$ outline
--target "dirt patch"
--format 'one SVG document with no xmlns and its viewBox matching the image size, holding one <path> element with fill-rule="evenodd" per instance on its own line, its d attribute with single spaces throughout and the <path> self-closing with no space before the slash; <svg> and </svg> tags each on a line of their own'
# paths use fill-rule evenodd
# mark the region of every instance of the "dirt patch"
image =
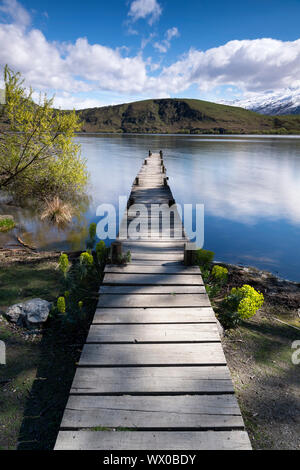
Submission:
<svg viewBox="0 0 300 470">
<path fill-rule="evenodd" d="M 233 330 L 227 330 L 223 342 L 224 349 L 247 430 L 254 449 L 300 449 L 300 365 L 293 364 L 292 359 L 293 352 L 292 345 L 293 341 L 300 339 L 300 320 L 299 316 L 300 298 L 300 284 L 279 279 L 268 273 L 251 268 L 227 265 L 229 272 L 229 281 L 222 296 L 234 286 L 249 284 L 262 292 L 265 297 L 265 302 L 261 310 L 251 319 Z"/>
</svg>

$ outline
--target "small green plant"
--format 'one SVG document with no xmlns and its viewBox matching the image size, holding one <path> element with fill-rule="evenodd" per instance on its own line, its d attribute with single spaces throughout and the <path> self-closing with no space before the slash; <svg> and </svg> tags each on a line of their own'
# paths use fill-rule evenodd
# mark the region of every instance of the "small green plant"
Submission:
<svg viewBox="0 0 300 470">
<path fill-rule="evenodd" d="M 61 254 L 59 258 L 59 267 L 60 271 L 64 274 L 65 279 L 70 268 L 70 264 L 68 259 L 68 255 L 66 254 Z"/>
<path fill-rule="evenodd" d="M 108 254 L 109 249 L 106 246 L 104 241 L 102 240 L 98 242 L 96 246 L 96 257 L 101 270 L 102 270 L 106 262 Z"/>
<path fill-rule="evenodd" d="M 214 256 L 214 252 L 208 250 L 200 249 L 198 249 L 196 255 L 196 261 L 199 266 L 203 269 L 209 269 L 212 262 L 213 262 Z"/>
<path fill-rule="evenodd" d="M 80 254 L 80 264 L 82 265 L 89 266 L 93 265 L 94 260 L 92 254 L 87 251 Z"/>
<path fill-rule="evenodd" d="M 95 243 L 96 237 L 96 232 L 97 224 L 95 223 L 91 223 L 89 227 L 89 238 L 86 243 L 88 249 L 92 249 Z"/>
<path fill-rule="evenodd" d="M 226 283 L 228 278 L 228 269 L 224 267 L 217 265 L 215 265 L 212 270 L 211 273 L 211 275 L 215 282 L 219 284 L 220 285 L 222 285 Z"/>
<path fill-rule="evenodd" d="M 223 303 L 224 313 L 220 315 L 222 323 L 225 323 L 224 326 L 235 326 L 240 323 L 241 320 L 245 320 L 250 318 L 255 315 L 258 309 L 262 306 L 264 302 L 264 295 L 249 285 L 246 284 L 239 288 L 232 288 L 230 293 L 225 299 Z"/>
<path fill-rule="evenodd" d="M 64 296 L 66 300 L 68 300 L 70 296 L 70 293 L 67 289 L 64 293 Z"/>
<path fill-rule="evenodd" d="M 122 265 L 127 264 L 131 262 L 131 252 L 129 250 L 123 255 L 119 255 L 117 260 L 117 264 L 118 264 Z"/>
<path fill-rule="evenodd" d="M 9 217 L 0 219 L 0 232 L 8 231 L 14 228 L 15 227 L 15 223 L 13 219 Z"/>
<path fill-rule="evenodd" d="M 83 301 L 79 301 L 78 304 L 79 309 L 82 310 L 83 306 Z"/>
<path fill-rule="evenodd" d="M 57 299 L 57 308 L 59 313 L 64 314 L 65 314 L 66 310 L 65 298 L 62 296 Z"/>
</svg>

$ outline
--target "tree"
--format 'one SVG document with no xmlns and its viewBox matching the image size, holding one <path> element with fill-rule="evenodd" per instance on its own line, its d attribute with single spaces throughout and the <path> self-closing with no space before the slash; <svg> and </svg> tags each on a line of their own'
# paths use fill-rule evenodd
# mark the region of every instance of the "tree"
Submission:
<svg viewBox="0 0 300 470">
<path fill-rule="evenodd" d="M 74 133 L 80 129 L 78 118 L 75 112 L 57 110 L 53 108 L 53 100 L 40 95 L 38 105 L 33 100 L 33 90 L 26 91 L 21 75 L 12 71 L 7 65 L 4 70 L 5 94 L 6 102 L 3 110 L 6 118 L 10 125 L 9 131 L 0 131 L 0 190 L 10 192 L 19 202 L 28 199 L 43 202 L 52 200 L 55 196 L 64 201 L 74 201 L 74 197 L 84 192 L 88 177 L 85 160 L 81 158 L 79 145 L 73 142 Z"/>
</svg>

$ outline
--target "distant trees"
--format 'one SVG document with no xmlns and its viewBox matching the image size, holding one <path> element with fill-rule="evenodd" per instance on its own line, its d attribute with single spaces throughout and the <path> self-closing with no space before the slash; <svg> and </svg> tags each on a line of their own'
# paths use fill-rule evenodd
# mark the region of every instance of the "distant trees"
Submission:
<svg viewBox="0 0 300 470">
<path fill-rule="evenodd" d="M 63 201 L 73 201 L 75 196 L 83 193 L 88 177 L 85 160 L 81 158 L 79 145 L 75 144 L 73 140 L 74 133 L 81 129 L 75 112 L 66 112 L 53 109 L 53 100 L 40 95 L 38 105 L 33 100 L 33 90 L 26 91 L 21 75 L 5 66 L 4 72 L 5 92 L 5 103 L 3 111 L 6 119 L 10 123 L 9 131 L 0 131 L 0 190 L 10 192 L 18 202 L 22 202 L 27 198 L 41 202 L 50 201 L 56 197 Z"/>
</svg>

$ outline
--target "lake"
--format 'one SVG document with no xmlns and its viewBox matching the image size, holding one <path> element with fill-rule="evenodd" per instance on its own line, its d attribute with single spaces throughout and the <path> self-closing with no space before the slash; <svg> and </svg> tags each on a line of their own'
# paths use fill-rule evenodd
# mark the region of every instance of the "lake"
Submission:
<svg viewBox="0 0 300 470">
<path fill-rule="evenodd" d="M 86 236 L 86 225 L 93 221 L 97 222 L 96 207 L 103 202 L 117 204 L 119 195 L 129 195 L 132 182 L 149 150 L 156 151 L 163 150 L 170 186 L 177 203 L 204 203 L 205 213 L 205 239 L 204 248 L 214 250 L 216 260 L 237 264 L 252 265 L 272 272 L 288 279 L 299 281 L 300 252 L 299 248 L 300 234 L 300 136 L 200 136 L 178 135 L 80 135 L 75 138 L 82 145 L 82 155 L 87 159 L 91 178 L 88 190 L 91 203 L 82 209 L 82 217 L 65 230 L 59 230 L 41 222 L 28 211 L 16 211 L 15 214 L 22 228 L 24 239 L 43 249 L 83 249 Z"/>
</svg>

